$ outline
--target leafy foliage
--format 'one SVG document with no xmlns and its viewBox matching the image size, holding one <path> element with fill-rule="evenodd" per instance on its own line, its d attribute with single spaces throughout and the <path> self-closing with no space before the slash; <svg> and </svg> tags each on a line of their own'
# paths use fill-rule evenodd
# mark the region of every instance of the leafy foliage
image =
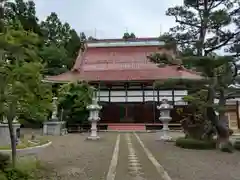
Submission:
<svg viewBox="0 0 240 180">
<path fill-rule="evenodd" d="M 21 41 L 12 43 L 16 43 L 32 46 L 35 50 L 36 55 L 34 59 L 38 59 L 38 61 L 43 59 L 45 68 L 44 74 L 49 75 L 55 75 L 59 74 L 68 70 L 72 67 L 77 56 L 80 48 L 84 49 L 86 38 L 83 32 L 79 35 L 75 30 L 71 28 L 69 24 L 61 22 L 61 21 L 56 13 L 52 12 L 44 21 L 40 22 L 39 21 L 36 15 L 36 9 L 34 1 L 27 1 L 21 0 L 9 1 L 5 0 L 7 1 L 1 6 L 1 15 L 0 19 L 1 23 L 5 23 L 7 29 L 10 25 L 12 27 L 11 29 L 19 30 L 19 27 L 23 29 L 25 34 L 21 34 L 22 39 L 16 38 Z M 34 38 L 38 41 L 33 44 L 24 41 L 24 37 L 28 36 L 33 35 L 32 43 Z M 11 34 L 16 33 L 20 31 L 15 32 L 11 32 Z M 56 68 L 53 67 L 57 64 Z M 17 33 L 16 36 L 20 36 Z M 2 43 L 0 39 L 0 44 Z M 27 52 L 23 52 L 26 54 Z"/>
<path fill-rule="evenodd" d="M 227 99 L 235 96 L 240 90 L 229 86 L 236 84 L 239 78 L 237 62 L 238 51 L 237 48 L 239 41 L 239 11 L 239 1 L 231 0 L 185 0 L 183 6 L 176 6 L 168 9 L 166 14 L 175 18 L 177 25 L 170 29 L 170 33 L 166 33 L 159 39 L 165 41 L 167 48 L 172 49 L 176 52 L 176 56 L 165 54 L 154 54 L 149 57 L 150 61 L 160 65 L 173 65 L 183 69 L 185 68 L 197 71 L 205 78 L 198 84 L 197 80 L 192 86 L 187 84 L 188 80 L 170 80 L 166 82 L 157 82 L 156 85 L 166 86 L 177 89 L 179 85 L 193 91 L 185 99 L 188 103 L 188 107 L 191 111 L 186 114 L 186 118 L 182 121 L 186 135 L 196 139 L 211 138 L 214 132 L 216 132 L 224 144 L 222 147 L 228 147 L 228 139 L 230 132 L 226 123 L 225 108 Z M 213 51 L 223 49 L 227 49 L 231 52 L 236 54 L 227 56 L 219 56 Z M 218 105 L 213 104 L 215 97 L 219 99 Z M 220 117 L 217 117 L 214 111 L 218 111 Z"/>
<path fill-rule="evenodd" d="M 166 15 L 174 17 L 176 22 L 179 24 L 170 29 L 170 35 L 174 37 L 182 52 L 191 50 L 191 54 L 200 55 L 207 55 L 213 51 L 223 47 L 232 43 L 236 36 L 240 34 L 240 30 L 236 28 L 232 28 L 228 25 L 237 25 L 239 22 L 238 18 L 239 16 L 239 2 L 234 0 L 185 0 L 183 6 L 177 6 L 167 9 Z"/>
<path fill-rule="evenodd" d="M 74 82 L 76 83 L 70 83 L 62 86 L 59 92 L 60 100 L 59 98 L 60 106 L 59 104 L 60 109 L 64 109 L 64 120 L 65 120 L 69 123 L 78 123 L 82 124 L 87 122 L 88 114 L 90 113 L 86 110 L 86 106 L 90 104 L 92 100 L 93 92 L 93 88 L 91 87 L 86 83 Z"/>
<path fill-rule="evenodd" d="M 126 34 L 125 32 L 122 38 L 126 40 L 131 39 L 135 39 L 136 37 L 134 33 L 130 33 L 130 35 L 127 31 Z"/>
</svg>

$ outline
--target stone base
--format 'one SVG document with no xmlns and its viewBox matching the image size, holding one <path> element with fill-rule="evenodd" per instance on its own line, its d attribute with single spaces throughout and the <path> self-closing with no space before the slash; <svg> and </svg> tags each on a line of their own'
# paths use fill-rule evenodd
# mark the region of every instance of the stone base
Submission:
<svg viewBox="0 0 240 180">
<path fill-rule="evenodd" d="M 172 141 L 172 137 L 170 136 L 164 135 L 160 137 L 160 140 L 167 141 Z"/>
<path fill-rule="evenodd" d="M 11 142 L 9 130 L 8 124 L 3 123 L 5 124 L 0 124 L 0 145 L 3 146 L 11 144 Z M 13 124 L 13 131 L 16 138 L 18 139 L 17 134 L 17 129 L 20 129 L 20 124 Z"/>
<path fill-rule="evenodd" d="M 49 135 L 58 136 L 67 134 L 66 128 L 64 127 L 66 122 L 62 121 L 47 121 L 49 122 L 45 122 L 43 126 L 43 135 Z"/>
<path fill-rule="evenodd" d="M 88 139 L 86 140 L 99 140 L 101 138 L 98 136 L 90 136 L 86 138 Z"/>
<path fill-rule="evenodd" d="M 173 138 L 172 137 L 167 134 L 169 133 L 163 134 L 165 133 L 161 131 L 156 133 L 157 137 L 157 140 L 164 141 L 173 141 Z"/>
</svg>

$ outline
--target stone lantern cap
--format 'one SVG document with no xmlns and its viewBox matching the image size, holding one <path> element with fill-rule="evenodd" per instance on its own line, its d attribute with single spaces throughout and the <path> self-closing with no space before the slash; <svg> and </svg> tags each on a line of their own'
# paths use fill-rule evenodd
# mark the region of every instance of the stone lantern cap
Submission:
<svg viewBox="0 0 240 180">
<path fill-rule="evenodd" d="M 92 102 L 93 103 L 87 106 L 87 110 L 101 110 L 102 108 L 102 106 L 98 105 L 97 100 L 95 97 Z"/>
<path fill-rule="evenodd" d="M 161 105 L 156 107 L 158 108 L 157 109 L 161 111 L 162 110 L 169 110 L 173 109 L 173 106 L 169 104 L 167 99 L 163 99 Z"/>
</svg>

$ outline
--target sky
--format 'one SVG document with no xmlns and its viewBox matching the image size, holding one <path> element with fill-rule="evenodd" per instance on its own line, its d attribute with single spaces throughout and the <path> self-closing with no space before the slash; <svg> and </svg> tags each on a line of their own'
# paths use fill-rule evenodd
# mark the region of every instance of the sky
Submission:
<svg viewBox="0 0 240 180">
<path fill-rule="evenodd" d="M 40 20 L 44 20 L 51 12 L 56 12 L 61 20 L 63 22 L 67 22 L 78 32 L 84 32 L 88 36 L 92 36 L 96 38 L 121 38 L 125 32 L 133 32 L 138 37 L 158 37 L 161 33 L 166 32 L 175 25 L 174 18 L 165 16 L 165 13 L 168 8 L 173 6 L 182 4 L 183 0 L 35 0 L 37 13 Z"/>
</svg>

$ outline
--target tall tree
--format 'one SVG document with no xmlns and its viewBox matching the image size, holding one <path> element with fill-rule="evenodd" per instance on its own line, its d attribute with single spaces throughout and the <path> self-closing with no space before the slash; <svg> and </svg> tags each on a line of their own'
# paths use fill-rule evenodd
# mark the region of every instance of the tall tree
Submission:
<svg viewBox="0 0 240 180">
<path fill-rule="evenodd" d="M 16 139 L 15 134 L 13 131 L 13 120 L 18 117 L 22 115 L 28 116 L 28 118 L 44 120 L 47 115 L 49 110 L 51 107 L 51 90 L 46 85 L 42 84 L 42 74 L 41 76 L 42 66 L 40 60 L 35 58 L 37 57 L 32 45 L 35 43 L 37 35 L 33 33 L 26 32 L 20 25 L 18 28 L 13 27 L 9 27 L 5 33 L 0 34 L 0 50 L 3 51 L 3 54 L 0 67 L 0 78 L 1 82 L 0 93 L 0 108 L 1 114 L 7 118 L 8 122 L 11 142 L 12 154 L 12 159 L 13 165 L 15 165 L 16 159 Z"/>
<path fill-rule="evenodd" d="M 80 48 L 84 48 L 84 44 L 86 40 L 86 37 L 84 33 L 80 33 L 80 37 L 74 29 L 72 29 L 68 23 L 62 23 L 58 17 L 56 13 L 51 13 L 45 21 L 41 22 L 41 28 L 44 35 L 44 40 L 45 42 L 40 51 L 40 55 L 44 60 L 46 64 L 46 73 L 50 75 L 54 75 L 62 73 L 72 68 L 73 65 L 78 54 Z"/>
<path fill-rule="evenodd" d="M 57 45 L 58 46 L 65 46 L 65 44 L 69 41 L 70 37 L 70 31 L 71 29 L 69 24 L 67 23 L 65 23 L 63 24 L 56 13 L 52 12 L 46 19 L 45 21 L 41 22 L 41 28 L 44 34 L 45 39 L 47 44 L 51 44 L 53 43 Z"/>
<path fill-rule="evenodd" d="M 170 29 L 170 32 L 176 40 L 182 50 L 191 49 L 193 54 L 200 56 L 203 55 L 205 56 L 212 52 L 232 43 L 233 39 L 240 34 L 240 30 L 237 28 L 235 28 L 237 16 L 240 10 L 238 0 L 185 0 L 183 6 L 178 6 L 170 8 L 167 10 L 166 14 L 175 18 L 175 20 L 178 25 Z"/>
<path fill-rule="evenodd" d="M 126 40 L 131 39 L 135 39 L 136 37 L 134 33 L 130 33 L 126 32 L 126 34 L 125 32 L 122 38 Z"/>
<path fill-rule="evenodd" d="M 36 9 L 34 1 L 14 0 L 16 1 L 8 1 L 5 5 L 6 10 L 5 11 L 5 17 L 8 23 L 13 24 L 16 22 L 14 21 L 20 21 L 22 26 L 23 26 L 24 30 L 28 31 L 32 31 L 40 35 L 41 34 L 40 27 L 38 23 L 38 19 L 36 15 Z"/>
<path fill-rule="evenodd" d="M 239 6 L 240 5 L 238 0 L 185 0 L 183 6 L 178 6 L 168 9 L 166 13 L 169 16 L 173 16 L 178 24 L 178 25 L 170 29 L 170 32 L 165 34 L 159 39 L 164 39 L 167 41 L 166 46 L 181 50 L 176 54 L 180 55 L 182 60 L 177 59 L 173 56 L 166 56 L 162 58 L 163 55 L 157 54 L 149 57 L 155 63 L 161 62 L 164 64 L 183 66 L 185 68 L 193 68 L 201 73 L 203 77 L 206 77 L 205 82 L 208 86 L 196 86 L 200 89 L 206 89 L 207 95 L 205 102 L 206 104 L 202 110 L 205 109 L 202 113 L 204 118 L 206 118 L 214 128 L 216 128 L 220 143 L 222 147 L 229 144 L 229 132 L 224 111 L 224 108 L 226 104 L 226 99 L 234 92 L 230 91 L 229 85 L 235 82 L 238 75 L 236 72 L 236 60 L 232 57 L 215 57 L 214 52 L 215 50 L 219 50 L 230 46 L 240 34 L 240 30 L 236 28 L 237 22 L 236 20 L 240 11 Z M 217 97 L 219 98 L 219 106 L 215 109 L 214 99 Z M 215 114 L 215 110 L 219 112 L 219 119 Z M 173 85 L 177 83 L 176 80 Z"/>
</svg>

